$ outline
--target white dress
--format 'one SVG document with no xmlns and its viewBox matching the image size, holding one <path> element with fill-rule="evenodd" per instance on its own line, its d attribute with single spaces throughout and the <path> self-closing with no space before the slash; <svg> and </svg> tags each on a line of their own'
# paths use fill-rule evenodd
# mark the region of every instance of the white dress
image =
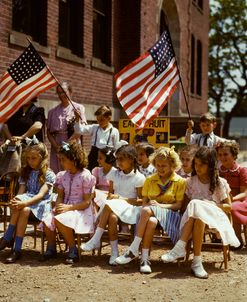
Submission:
<svg viewBox="0 0 247 302">
<path fill-rule="evenodd" d="M 186 191 L 185 193 L 191 201 L 189 203 L 186 210 L 183 215 L 181 221 L 180 226 L 180 230 L 181 230 L 190 217 L 201 220 L 211 228 L 216 229 L 220 234 L 222 241 L 224 245 L 231 245 L 237 247 L 240 245 L 239 241 L 236 236 L 233 228 L 227 216 L 222 209 L 216 205 L 219 204 L 225 199 L 226 199 L 230 191 L 230 188 L 226 180 L 222 178 L 219 178 L 219 184 L 212 194 L 209 189 L 209 184 L 205 184 L 201 183 L 197 175 L 194 176 L 186 180 Z"/>
<path fill-rule="evenodd" d="M 133 169 L 129 174 L 125 174 L 119 170 L 112 170 L 108 173 L 107 178 L 108 180 L 113 182 L 114 194 L 117 194 L 125 198 L 137 198 L 137 189 L 143 187 L 144 182 L 146 177 L 137 170 L 135 173 Z M 113 212 L 117 215 L 122 222 L 129 224 L 136 224 L 141 210 L 141 206 L 134 206 L 130 204 L 126 201 L 122 199 L 113 199 L 111 200 L 105 200 L 105 204 L 109 206 Z"/>
</svg>

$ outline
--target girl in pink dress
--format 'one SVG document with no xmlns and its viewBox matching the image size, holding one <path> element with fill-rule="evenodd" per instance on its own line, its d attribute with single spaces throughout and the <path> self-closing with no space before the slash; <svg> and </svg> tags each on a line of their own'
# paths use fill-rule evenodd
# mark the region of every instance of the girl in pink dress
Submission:
<svg viewBox="0 0 247 302">
<path fill-rule="evenodd" d="M 233 226 L 236 234 L 240 242 L 240 246 L 236 249 L 241 249 L 243 246 L 243 241 L 241 235 L 241 224 L 247 224 L 247 167 L 240 167 L 236 162 L 237 157 L 239 152 L 239 146 L 235 141 L 231 140 L 229 141 L 225 141 L 219 144 L 216 149 L 218 154 L 218 158 L 220 162 L 220 169 L 219 167 L 220 176 L 226 179 L 231 189 L 232 201 L 232 210 Z"/>
<path fill-rule="evenodd" d="M 186 180 L 185 201 L 190 199 L 190 201 L 182 217 L 180 225 L 181 234 L 180 238 L 172 250 L 165 254 L 161 258 L 164 263 L 172 262 L 186 255 L 186 244 L 192 235 L 194 256 L 191 268 L 193 274 L 199 278 L 208 278 L 208 274 L 203 267 L 201 257 L 201 250 L 205 225 L 215 229 L 219 232 L 223 243 L 225 245 L 239 246 L 239 242 L 228 218 L 225 213 L 230 212 L 231 208 L 230 194 L 230 189 L 225 179 L 219 177 L 219 173 L 217 167 L 217 154 L 215 149 L 203 146 L 197 151 L 193 160 L 193 167 L 192 176 Z"/>
<path fill-rule="evenodd" d="M 85 167 L 87 166 L 87 158 L 84 150 L 81 145 L 80 145 L 75 142 L 68 143 L 63 143 L 60 149 L 59 154 L 62 165 L 65 170 L 58 173 L 56 179 L 55 184 L 58 194 L 55 207 L 55 225 L 64 238 L 69 247 L 69 253 L 65 263 L 72 264 L 78 259 L 78 251 L 75 242 L 73 230 L 77 234 L 90 233 L 94 233 L 94 222 L 95 218 L 93 212 L 92 201 L 92 197 L 95 184 L 96 183 L 95 178 Z"/>
</svg>

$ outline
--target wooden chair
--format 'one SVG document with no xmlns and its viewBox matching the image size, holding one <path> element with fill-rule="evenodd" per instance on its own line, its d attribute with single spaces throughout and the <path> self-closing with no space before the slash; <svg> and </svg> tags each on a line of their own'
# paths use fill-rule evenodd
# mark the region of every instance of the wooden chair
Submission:
<svg viewBox="0 0 247 302">
<path fill-rule="evenodd" d="M 18 173 L 14 172 L 9 172 L 0 176 L 0 205 L 3 209 L 2 217 L 1 221 L 3 222 L 3 230 L 5 233 L 7 226 L 8 218 L 9 218 L 8 214 L 9 202 L 15 195 L 17 188 Z"/>
</svg>

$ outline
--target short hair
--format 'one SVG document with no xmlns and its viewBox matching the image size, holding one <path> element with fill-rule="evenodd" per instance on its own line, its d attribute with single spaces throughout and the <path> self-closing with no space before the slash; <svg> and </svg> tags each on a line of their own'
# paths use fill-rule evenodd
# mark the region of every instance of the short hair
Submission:
<svg viewBox="0 0 247 302">
<path fill-rule="evenodd" d="M 180 168 L 181 166 L 181 162 L 179 156 L 175 150 L 174 146 L 170 147 L 172 148 L 164 147 L 160 147 L 154 151 L 154 153 L 150 156 L 150 160 L 153 165 L 155 166 L 155 161 L 158 159 L 168 160 L 171 164 L 174 170 L 176 170 Z"/>
<path fill-rule="evenodd" d="M 232 155 L 233 155 L 234 159 L 237 159 L 239 152 L 239 144 L 234 140 L 225 140 L 221 142 L 215 147 L 215 148 L 218 153 L 219 149 L 224 148 L 229 148 Z"/>
<path fill-rule="evenodd" d="M 105 158 L 105 162 L 108 164 L 110 164 L 114 165 L 116 161 L 115 153 L 115 149 L 112 147 L 107 146 L 103 148 L 98 150 L 98 152 L 102 152 L 100 153 L 104 154 Z"/>
<path fill-rule="evenodd" d="M 62 83 L 56 86 L 56 91 L 57 93 L 59 88 L 61 88 L 63 91 L 63 88 L 67 89 L 71 95 L 72 91 L 72 87 L 69 82 L 65 81 L 62 82 Z"/>
<path fill-rule="evenodd" d="M 145 142 L 143 142 L 139 143 L 137 146 L 136 144 L 136 148 L 137 152 L 139 150 L 144 150 L 144 151 L 148 158 L 151 154 L 153 154 L 155 150 L 155 147 L 154 146 L 150 144 Z"/>
<path fill-rule="evenodd" d="M 87 167 L 88 163 L 88 160 L 87 155 L 84 149 L 81 145 L 74 141 L 73 141 L 69 143 L 65 143 L 65 145 L 62 145 L 59 150 L 59 154 L 63 154 L 65 156 L 70 160 L 73 161 L 76 168 L 82 170 Z"/>
<path fill-rule="evenodd" d="M 189 157 L 193 159 L 195 154 L 199 148 L 199 146 L 194 144 L 195 145 L 186 145 L 180 148 L 178 151 L 179 156 L 181 157 L 182 152 L 183 153 L 187 153 Z"/>
<path fill-rule="evenodd" d="M 208 112 L 206 113 L 205 113 L 200 116 L 200 120 L 198 121 L 202 122 L 206 122 L 215 123 L 216 121 L 216 117 L 210 113 Z"/>
<path fill-rule="evenodd" d="M 112 111 L 110 107 L 106 105 L 102 105 L 104 106 L 100 106 L 95 112 L 94 115 L 97 116 L 101 116 L 108 117 L 112 116 Z"/>
</svg>

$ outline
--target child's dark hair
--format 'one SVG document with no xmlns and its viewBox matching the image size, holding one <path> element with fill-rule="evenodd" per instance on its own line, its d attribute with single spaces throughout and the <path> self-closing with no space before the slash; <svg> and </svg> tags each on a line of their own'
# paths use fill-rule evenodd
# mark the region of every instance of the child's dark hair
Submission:
<svg viewBox="0 0 247 302">
<path fill-rule="evenodd" d="M 239 144 L 234 140 L 224 140 L 224 141 L 219 143 L 215 148 L 218 153 L 219 149 L 224 148 L 229 148 L 231 153 L 235 160 L 237 159 L 239 151 Z"/>
<path fill-rule="evenodd" d="M 215 115 L 214 117 L 211 113 L 208 112 L 203 114 L 200 116 L 200 122 L 206 122 L 215 123 L 216 121 Z"/>
<path fill-rule="evenodd" d="M 144 150 L 144 151 L 148 158 L 151 154 L 153 154 L 155 150 L 155 147 L 152 145 L 148 143 L 142 142 L 140 143 L 136 146 L 136 150 L 138 151 L 139 150 Z"/>
<path fill-rule="evenodd" d="M 127 144 L 129 145 L 124 145 L 122 146 L 118 149 L 117 150 L 115 154 L 117 158 L 117 155 L 123 155 L 125 157 L 133 160 L 134 167 L 134 171 L 135 173 L 137 169 L 138 171 L 137 157 L 137 153 L 136 148 L 132 145 L 131 145 Z"/>
<path fill-rule="evenodd" d="M 80 170 L 83 170 L 88 164 L 88 159 L 85 151 L 83 147 L 79 144 L 77 142 L 73 141 L 74 142 L 67 143 L 63 143 L 61 147 L 60 146 L 59 154 L 63 154 L 65 156 L 70 160 L 74 162 L 76 168 Z"/>
<path fill-rule="evenodd" d="M 217 166 L 217 153 L 215 149 L 204 146 L 201 146 L 196 153 L 192 162 L 192 176 L 196 175 L 195 166 L 195 159 L 199 159 L 203 164 L 207 164 L 208 165 L 210 182 L 209 188 L 212 193 L 213 193 L 216 187 L 219 183 L 219 172 Z"/>
<path fill-rule="evenodd" d="M 94 115 L 97 116 L 101 116 L 108 117 L 112 116 L 112 111 L 110 107 L 105 105 L 102 105 L 104 106 L 100 106 L 95 112 Z"/>
<path fill-rule="evenodd" d="M 105 146 L 107 147 L 105 147 L 101 149 L 99 149 L 99 153 L 100 152 L 105 155 L 105 162 L 109 164 L 115 165 L 116 159 L 115 155 L 114 152 L 115 154 L 115 149 L 111 147 Z"/>
<path fill-rule="evenodd" d="M 40 154 L 41 160 L 39 171 L 39 182 L 42 186 L 45 182 L 46 173 L 48 169 L 48 151 L 44 143 L 40 142 L 37 144 L 32 144 L 27 146 L 23 152 L 23 162 L 21 170 L 21 176 L 26 182 L 28 179 L 30 174 L 33 169 L 29 166 L 26 160 L 26 154 L 29 152 L 35 151 Z"/>
</svg>

